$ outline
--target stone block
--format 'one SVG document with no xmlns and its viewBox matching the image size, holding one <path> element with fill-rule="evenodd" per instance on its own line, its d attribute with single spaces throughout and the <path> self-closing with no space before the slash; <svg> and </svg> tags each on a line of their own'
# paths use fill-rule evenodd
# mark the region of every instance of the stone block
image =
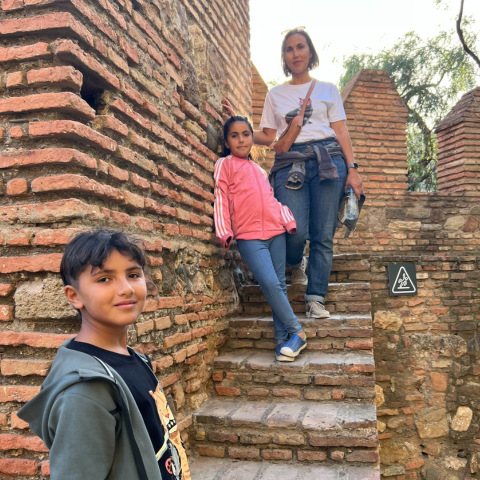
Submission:
<svg viewBox="0 0 480 480">
<path fill-rule="evenodd" d="M 443 408 L 433 408 L 435 407 L 427 409 L 416 416 L 415 424 L 420 438 L 437 438 L 449 435 L 449 430 L 446 415 L 447 411 Z"/>
<path fill-rule="evenodd" d="M 62 280 L 58 277 L 45 277 L 47 278 L 25 282 L 18 287 L 14 295 L 15 305 L 15 317 L 20 320 L 38 320 L 57 319 L 78 318 L 78 313 L 68 302 L 64 293 L 64 286 Z"/>
</svg>

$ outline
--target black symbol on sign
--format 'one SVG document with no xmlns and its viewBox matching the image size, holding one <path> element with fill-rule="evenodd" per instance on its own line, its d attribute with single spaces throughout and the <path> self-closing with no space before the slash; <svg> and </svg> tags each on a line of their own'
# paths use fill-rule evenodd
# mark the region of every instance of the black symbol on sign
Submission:
<svg viewBox="0 0 480 480">
<path fill-rule="evenodd" d="M 416 293 L 416 288 L 405 268 L 402 266 L 399 270 L 395 281 L 392 289 L 392 293 Z"/>
</svg>

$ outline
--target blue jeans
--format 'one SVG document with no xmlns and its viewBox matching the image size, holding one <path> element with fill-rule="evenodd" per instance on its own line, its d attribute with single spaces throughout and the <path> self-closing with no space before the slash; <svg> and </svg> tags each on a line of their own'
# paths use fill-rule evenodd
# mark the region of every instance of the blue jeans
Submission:
<svg viewBox="0 0 480 480">
<path fill-rule="evenodd" d="M 283 204 L 289 207 L 292 212 L 297 224 L 297 233 L 293 235 L 287 234 L 286 243 L 287 252 L 286 259 L 288 264 L 295 268 L 300 266 L 302 259 L 306 240 L 310 239 L 310 249 L 308 273 L 308 285 L 305 297 L 305 301 L 319 301 L 323 303 L 327 292 L 333 257 L 333 239 L 336 227 L 338 206 L 344 192 L 347 175 L 345 160 L 342 155 L 335 155 L 331 157 L 338 171 L 339 178 L 335 180 L 323 180 L 319 183 L 318 168 L 318 163 L 316 159 L 310 159 L 305 162 L 306 173 L 304 185 L 298 190 L 286 189 L 285 184 L 291 165 L 275 172 L 274 189 L 276 198 Z M 304 143 L 291 146 L 290 150 L 300 152 L 306 149 L 308 145 Z M 336 140 L 332 138 L 310 142 L 311 145 L 319 144 L 326 145 Z"/>
<path fill-rule="evenodd" d="M 268 240 L 236 240 L 243 259 L 259 284 L 263 293 L 272 309 L 275 332 L 275 339 L 277 343 L 282 343 L 289 339 L 289 335 L 301 333 L 302 328 L 288 301 L 285 274 L 286 243 L 285 242 L 286 234 L 280 234 Z"/>
</svg>

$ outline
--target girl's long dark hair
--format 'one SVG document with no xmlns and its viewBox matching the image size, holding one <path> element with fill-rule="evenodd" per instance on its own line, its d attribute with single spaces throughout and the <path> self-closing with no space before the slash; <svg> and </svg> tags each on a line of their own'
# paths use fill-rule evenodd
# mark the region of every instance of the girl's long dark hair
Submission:
<svg viewBox="0 0 480 480">
<path fill-rule="evenodd" d="M 223 156 L 225 157 L 231 154 L 230 150 L 225 143 L 228 137 L 228 135 L 231 125 L 236 122 L 242 122 L 248 125 L 249 129 L 253 137 L 253 128 L 248 119 L 244 116 L 234 115 L 227 120 L 224 125 L 224 149 Z M 249 158 L 252 158 L 249 153 Z"/>
</svg>

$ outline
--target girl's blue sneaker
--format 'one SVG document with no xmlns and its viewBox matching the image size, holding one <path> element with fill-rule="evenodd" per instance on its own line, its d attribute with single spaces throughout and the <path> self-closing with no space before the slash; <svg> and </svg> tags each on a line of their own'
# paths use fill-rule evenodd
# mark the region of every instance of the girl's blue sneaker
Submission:
<svg viewBox="0 0 480 480">
<path fill-rule="evenodd" d="M 307 341 L 302 339 L 299 335 L 295 334 L 290 337 L 290 338 L 280 349 L 281 355 L 289 357 L 293 359 L 307 346 Z"/>
<path fill-rule="evenodd" d="M 275 350 L 276 354 L 276 360 L 278 361 L 289 362 L 294 361 L 294 358 L 292 357 L 286 356 L 281 354 L 281 350 L 284 345 L 287 343 L 285 342 L 277 345 Z"/>
</svg>

